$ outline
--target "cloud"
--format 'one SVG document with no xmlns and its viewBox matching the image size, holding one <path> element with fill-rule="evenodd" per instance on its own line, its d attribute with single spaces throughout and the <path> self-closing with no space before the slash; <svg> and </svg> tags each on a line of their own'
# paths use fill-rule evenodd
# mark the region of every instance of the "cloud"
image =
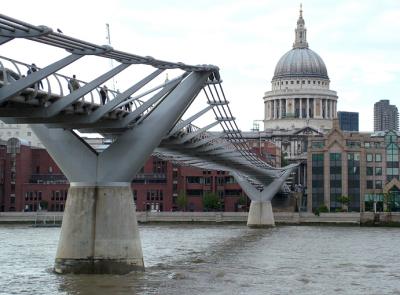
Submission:
<svg viewBox="0 0 400 295">
<path fill-rule="evenodd" d="M 105 23 L 110 23 L 112 44 L 116 49 L 142 55 L 150 55 L 157 58 L 194 64 L 215 64 L 220 67 L 225 89 L 232 109 L 242 130 L 250 130 L 253 120 L 263 118 L 263 93 L 269 89 L 275 66 L 281 56 L 291 48 L 294 38 L 294 30 L 298 14 L 298 2 L 286 0 L 276 1 L 210 1 L 113 1 L 75 1 L 61 2 L 49 1 L 13 1 L 2 7 L 2 13 L 35 24 L 42 24 L 61 29 L 68 35 L 100 44 L 106 43 Z M 326 1 L 308 0 L 303 2 L 304 13 L 310 47 L 325 60 L 331 80 L 331 88 L 339 93 L 339 110 L 363 110 L 360 119 L 361 130 L 372 129 L 371 111 L 374 102 L 382 98 L 392 99 L 392 103 L 397 103 L 395 95 L 400 89 L 399 69 L 400 64 L 398 32 L 400 28 L 400 5 L 398 1 Z M 43 46 L 34 45 L 30 41 L 29 50 L 15 40 L 2 47 L 2 55 L 10 55 L 28 63 L 35 61 L 42 65 L 66 55 L 65 51 L 43 50 Z M 108 62 L 98 58 L 85 58 L 78 63 L 66 69 L 66 73 L 76 73 L 84 79 L 90 79 L 109 68 Z M 121 88 L 126 87 L 131 80 L 122 75 L 119 84 Z M 137 71 L 133 70 L 128 73 L 134 75 Z"/>
</svg>

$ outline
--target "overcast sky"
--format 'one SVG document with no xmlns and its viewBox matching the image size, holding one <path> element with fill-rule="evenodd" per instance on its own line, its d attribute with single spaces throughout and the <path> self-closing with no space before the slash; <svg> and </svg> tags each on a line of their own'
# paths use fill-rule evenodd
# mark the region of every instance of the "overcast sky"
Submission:
<svg viewBox="0 0 400 295">
<path fill-rule="evenodd" d="M 132 1 L 21 1 L 15 0 L 3 5 L 1 13 L 37 25 L 46 25 L 54 29 L 60 28 L 65 34 L 100 44 L 106 44 L 106 23 L 110 24 L 112 46 L 116 49 L 166 60 L 183 62 L 191 64 L 214 64 L 220 67 L 225 93 L 241 130 L 249 130 L 254 120 L 264 119 L 263 93 L 269 90 L 275 66 L 281 56 L 292 48 L 295 27 L 299 12 L 299 1 L 286 0 L 274 1 L 252 0 L 222 1 L 213 0 L 191 1 L 168 1 L 164 0 Z M 331 82 L 331 89 L 339 92 L 338 110 L 360 111 L 360 130 L 365 131 L 373 130 L 373 103 L 381 99 L 390 99 L 391 103 L 400 106 L 400 0 L 329 1 L 308 0 L 303 2 L 303 11 L 310 48 L 319 54 L 325 62 Z M 32 62 L 32 51 L 39 48 L 27 47 L 13 51 L 14 43 L 10 42 L 0 55 L 15 53 L 14 58 L 28 63 Z"/>
</svg>

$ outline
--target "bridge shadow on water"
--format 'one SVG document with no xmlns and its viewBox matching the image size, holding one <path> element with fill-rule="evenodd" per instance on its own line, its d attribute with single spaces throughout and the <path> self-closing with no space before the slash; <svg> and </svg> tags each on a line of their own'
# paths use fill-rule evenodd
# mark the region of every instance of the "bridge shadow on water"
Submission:
<svg viewBox="0 0 400 295">
<path fill-rule="evenodd" d="M 222 285 L 232 285 L 232 281 L 226 277 L 232 272 L 241 272 L 245 269 L 251 272 L 252 266 L 243 264 L 243 258 L 252 254 L 252 247 L 258 245 L 261 240 L 265 240 L 265 247 L 268 247 L 268 237 L 274 234 L 277 228 L 263 229 L 251 229 L 244 226 L 228 225 L 217 226 L 213 225 L 146 225 L 141 227 L 141 231 L 145 263 L 150 265 L 146 267 L 146 272 L 135 272 L 125 275 L 56 275 L 60 293 L 75 294 L 217 294 L 238 294 L 230 288 L 221 288 Z"/>
</svg>

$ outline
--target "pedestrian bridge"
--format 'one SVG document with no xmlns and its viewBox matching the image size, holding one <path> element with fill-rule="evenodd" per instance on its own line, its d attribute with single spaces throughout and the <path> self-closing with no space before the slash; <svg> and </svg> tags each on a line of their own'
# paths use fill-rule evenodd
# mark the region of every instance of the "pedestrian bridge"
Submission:
<svg viewBox="0 0 400 295">
<path fill-rule="evenodd" d="M 134 176 L 151 154 L 182 164 L 207 169 L 227 170 L 232 174 L 252 201 L 248 219 L 248 226 L 275 225 L 270 201 L 295 167 L 274 168 L 253 154 L 237 126 L 224 92 L 218 67 L 211 65 L 191 65 L 179 62 L 164 61 L 148 56 L 141 56 L 116 50 L 108 46 L 101 46 L 58 33 L 47 27 L 33 25 L 0 14 L 0 46 L 10 46 L 17 39 L 61 52 L 64 56 L 49 64 L 41 67 L 6 56 L 0 56 L 0 117 L 5 123 L 28 123 L 71 183 L 55 263 L 55 270 L 60 273 L 125 273 L 135 269 L 144 269 L 143 257 L 130 184 Z M 98 133 L 113 142 L 103 152 L 97 152 L 80 137 L 85 133 Z M 129 74 L 124 90 L 108 90 L 105 95 L 102 86 L 110 80 L 129 72 L 133 68 L 137 76 Z M 76 81 L 64 73 L 72 67 L 83 70 L 88 67 L 96 74 L 90 82 Z M 111 60 L 116 65 L 103 71 L 89 62 L 95 58 L 100 61 Z M 189 113 L 190 108 L 199 100 L 203 100 L 205 106 Z M 168 73 L 171 79 L 161 79 L 161 73 Z M 24 46 L 19 41 L 14 46 Z M 200 127 L 196 122 L 206 122 Z"/>
</svg>

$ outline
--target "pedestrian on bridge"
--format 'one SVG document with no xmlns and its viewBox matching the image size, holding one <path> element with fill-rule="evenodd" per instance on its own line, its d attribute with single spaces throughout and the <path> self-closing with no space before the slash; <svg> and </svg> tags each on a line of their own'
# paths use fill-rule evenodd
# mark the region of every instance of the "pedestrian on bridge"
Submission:
<svg viewBox="0 0 400 295">
<path fill-rule="evenodd" d="M 36 65 L 34 64 L 36 63 L 32 63 L 27 72 L 27 75 L 29 75 L 37 71 L 38 71 L 38 69 Z M 43 89 L 43 85 L 42 81 L 40 81 L 30 86 L 30 88 L 38 88 Z"/>
<path fill-rule="evenodd" d="M 74 74 L 72 79 L 69 80 L 68 87 L 70 91 L 70 93 L 71 93 L 76 90 L 80 88 L 80 85 L 77 79 L 76 80 L 76 75 Z"/>
<path fill-rule="evenodd" d="M 104 86 L 100 88 L 100 93 L 101 101 L 102 105 L 104 105 L 109 101 L 108 94 L 108 89 L 106 85 L 104 85 Z"/>
</svg>

